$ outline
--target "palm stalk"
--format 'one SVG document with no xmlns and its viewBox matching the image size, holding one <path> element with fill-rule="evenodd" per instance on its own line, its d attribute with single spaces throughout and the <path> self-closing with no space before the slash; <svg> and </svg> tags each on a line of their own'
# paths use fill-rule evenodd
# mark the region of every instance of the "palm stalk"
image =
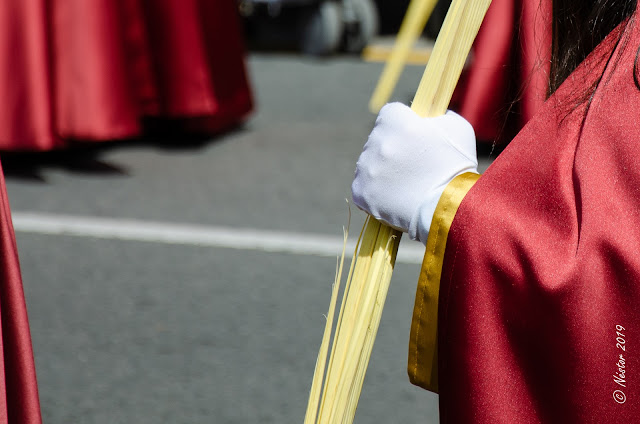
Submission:
<svg viewBox="0 0 640 424">
<path fill-rule="evenodd" d="M 436 0 L 411 0 L 404 17 L 389 57 L 384 67 L 369 103 L 369 110 L 374 113 L 378 113 L 382 106 L 387 103 L 395 87 L 410 53 L 412 47 L 421 34 L 438 1 Z"/>
<path fill-rule="evenodd" d="M 323 423 L 352 423 L 357 406 L 388 290 L 400 240 L 401 233 L 368 216 L 356 246 L 356 250 L 345 285 L 344 293 L 329 355 L 329 339 L 332 332 L 333 317 L 336 306 L 344 257 L 344 250 L 336 274 L 327 321 L 315 371 L 304 424 Z M 420 117 L 437 116 L 445 113 L 471 47 L 491 0 L 453 0 L 436 41 L 433 51 L 418 88 L 411 107 Z"/>
</svg>

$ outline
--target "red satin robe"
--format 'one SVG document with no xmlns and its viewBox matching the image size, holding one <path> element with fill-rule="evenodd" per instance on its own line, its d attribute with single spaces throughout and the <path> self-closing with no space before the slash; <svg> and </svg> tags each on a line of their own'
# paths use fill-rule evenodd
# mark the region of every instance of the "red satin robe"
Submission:
<svg viewBox="0 0 640 424">
<path fill-rule="evenodd" d="M 640 208 L 640 91 L 633 79 L 639 72 L 634 65 L 640 46 L 640 23 L 637 9 L 633 19 L 612 32 L 564 83 L 477 182 L 462 201 L 449 232 L 440 285 L 438 320 L 438 361 L 441 422 L 446 423 L 640 423 Z M 576 106 L 580 96 L 603 75 L 591 100 Z"/>
<path fill-rule="evenodd" d="M 142 119 L 146 117 L 179 118 L 199 118 L 187 124 L 194 130 L 216 132 L 239 123 L 252 109 L 252 101 L 244 61 L 244 50 L 235 0 L 65 0 L 3 0 L 0 4 L 0 150 L 48 150 L 67 147 L 69 140 L 98 141 L 136 137 L 142 132 Z"/>
<path fill-rule="evenodd" d="M 512 139 L 544 103 L 547 91 L 551 37 L 551 0 L 493 0 L 474 43 L 471 56 L 471 64 L 462 77 L 452 106 L 473 125 L 479 142 L 491 143 L 496 140 L 503 144 Z"/>
<path fill-rule="evenodd" d="M 1 169 L 0 170 L 0 342 L 0 424 L 40 424 L 41 420 L 38 392 L 31 340 L 16 245 L 7 196 Z"/>
</svg>

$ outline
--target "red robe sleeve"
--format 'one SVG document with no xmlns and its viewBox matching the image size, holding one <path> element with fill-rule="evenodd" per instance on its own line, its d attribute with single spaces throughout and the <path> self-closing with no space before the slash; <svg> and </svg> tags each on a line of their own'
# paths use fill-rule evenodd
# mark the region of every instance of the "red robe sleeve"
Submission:
<svg viewBox="0 0 640 424">
<path fill-rule="evenodd" d="M 640 91 L 635 82 L 635 63 L 640 44 L 640 24 L 633 19 L 617 29 L 592 53 L 555 93 L 464 197 L 452 222 L 443 259 L 438 308 L 437 357 L 441 423 L 632 423 L 640 418 L 640 386 L 635 375 L 640 375 L 640 236 Z M 590 100 L 580 101 L 594 84 L 598 87 Z"/>
</svg>

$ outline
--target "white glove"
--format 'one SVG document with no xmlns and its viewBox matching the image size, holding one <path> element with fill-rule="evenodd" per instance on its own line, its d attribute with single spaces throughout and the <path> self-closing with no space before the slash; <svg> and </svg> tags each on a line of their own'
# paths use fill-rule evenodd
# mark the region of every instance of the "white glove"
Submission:
<svg viewBox="0 0 640 424">
<path fill-rule="evenodd" d="M 353 201 L 357 206 L 377 219 L 398 230 L 408 233 L 411 238 L 426 243 L 431 222 L 436 206 L 447 184 L 457 175 L 467 172 L 477 172 L 476 138 L 473 128 L 463 117 L 451 111 L 441 116 L 433 118 L 421 118 L 408 107 L 400 103 L 389 103 L 382 108 L 357 163 L 355 176 L 352 186 Z"/>
</svg>

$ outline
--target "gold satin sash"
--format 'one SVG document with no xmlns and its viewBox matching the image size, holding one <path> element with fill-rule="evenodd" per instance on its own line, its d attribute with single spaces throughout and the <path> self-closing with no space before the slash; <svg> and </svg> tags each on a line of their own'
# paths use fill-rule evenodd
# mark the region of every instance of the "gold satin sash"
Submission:
<svg viewBox="0 0 640 424">
<path fill-rule="evenodd" d="M 418 284 L 412 321 L 409 345 L 408 372 L 411 383 L 436 393 L 438 392 L 437 341 L 437 331 L 438 305 L 440 282 L 444 257 L 449 230 L 459 206 L 467 193 L 479 178 L 480 174 L 470 173 L 464 173 L 453 179 L 446 187 L 438 203 L 433 217 L 427 242 L 426 249 Z"/>
</svg>

